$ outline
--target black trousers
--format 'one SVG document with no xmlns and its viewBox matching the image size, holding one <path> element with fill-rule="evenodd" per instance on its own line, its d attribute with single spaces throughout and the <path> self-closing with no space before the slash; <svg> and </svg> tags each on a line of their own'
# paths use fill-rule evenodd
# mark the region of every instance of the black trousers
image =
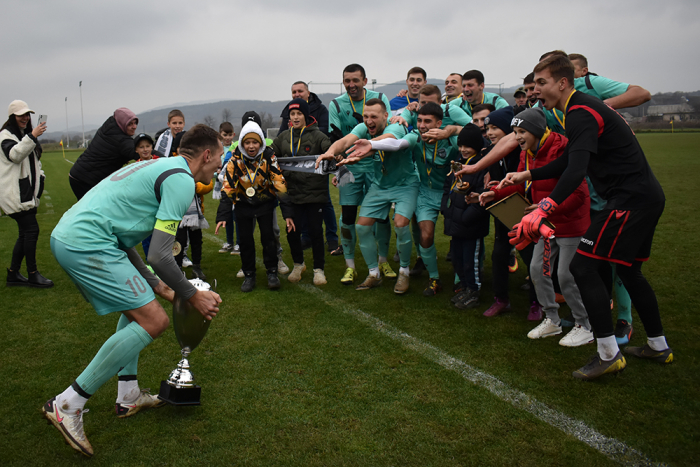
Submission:
<svg viewBox="0 0 700 467">
<path fill-rule="evenodd" d="M 93 186 L 80 181 L 74 178 L 69 176 L 69 181 L 71 189 L 79 201 Z"/>
<path fill-rule="evenodd" d="M 244 216 L 239 213 L 235 214 L 239 229 L 239 245 L 243 271 L 248 275 L 254 274 L 256 270 L 256 257 L 254 237 L 255 219 L 259 228 L 263 252 L 263 262 L 268 273 L 276 273 L 278 261 L 277 252 L 277 246 L 272 224 L 272 217 L 275 213 L 275 209 L 269 212 L 256 217 L 258 218 Z"/>
<path fill-rule="evenodd" d="M 202 257 L 202 247 L 203 243 L 202 236 L 202 229 L 192 229 L 188 227 L 178 228 L 176 235 L 176 240 L 181 246 L 181 250 L 179 254 L 175 256 L 176 263 L 178 264 L 178 267 L 182 267 L 182 263 L 187 245 L 188 235 L 189 237 L 189 243 L 191 250 L 191 260 L 193 264 L 200 264 Z"/>
<path fill-rule="evenodd" d="M 36 218 L 37 208 L 33 208 L 29 210 L 10 214 L 8 215 L 18 223 L 19 235 L 14 247 L 12 257 L 10 269 L 13 271 L 19 271 L 23 260 L 26 258 L 27 271 L 32 272 L 37 271 L 36 256 L 36 247 L 38 240 L 39 232 L 39 226 Z"/>
<path fill-rule="evenodd" d="M 287 233 L 287 240 L 289 244 L 294 263 L 301 264 L 304 260 L 303 251 L 301 243 L 301 230 L 300 226 L 297 222 L 298 219 L 305 218 L 307 230 L 311 239 L 314 269 L 324 269 L 325 257 L 323 233 L 323 222 L 324 214 L 323 210 L 326 203 L 310 203 L 308 204 L 293 204 L 294 212 L 292 219 L 294 221 L 296 229 Z"/>
</svg>

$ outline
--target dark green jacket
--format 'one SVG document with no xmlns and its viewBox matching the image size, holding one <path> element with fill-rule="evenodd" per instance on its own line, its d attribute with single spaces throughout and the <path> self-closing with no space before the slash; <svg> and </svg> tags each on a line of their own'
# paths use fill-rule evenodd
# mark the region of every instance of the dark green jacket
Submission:
<svg viewBox="0 0 700 467">
<path fill-rule="evenodd" d="M 287 190 L 290 202 L 294 204 L 325 203 L 328 201 L 328 176 L 324 175 L 295 172 L 282 170 L 287 184 Z M 296 156 L 320 155 L 326 152 L 331 144 L 330 139 L 319 130 L 318 126 L 315 122 L 304 129 Z M 302 131 L 291 128 L 281 133 L 274 139 L 272 146 L 276 157 L 293 157 L 290 143 L 292 132 L 294 132 L 294 149 L 296 150 L 299 140 L 299 133 Z"/>
</svg>

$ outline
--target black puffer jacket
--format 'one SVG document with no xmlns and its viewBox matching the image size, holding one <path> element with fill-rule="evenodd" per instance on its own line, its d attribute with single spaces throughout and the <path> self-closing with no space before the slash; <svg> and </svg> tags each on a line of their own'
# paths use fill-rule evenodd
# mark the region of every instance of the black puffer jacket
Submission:
<svg viewBox="0 0 700 467">
<path fill-rule="evenodd" d="M 458 237 L 472 240 L 486 237 L 489 233 L 489 213 L 478 204 L 468 204 L 465 199 L 465 195 L 455 191 L 450 193 L 455 178 L 453 173 L 450 173 L 445 181 L 441 206 L 441 211 L 444 216 L 444 234 L 451 237 Z M 484 178 L 488 170 L 484 170 L 473 174 L 463 175 L 462 181 L 470 183 L 474 193 L 484 193 Z M 473 165 L 483 157 L 483 154 L 475 157 L 469 161 L 468 165 Z"/>
<path fill-rule="evenodd" d="M 302 143 L 298 144 L 300 130 L 289 129 L 283 132 L 276 137 L 272 145 L 276 157 L 292 157 L 291 144 L 291 136 L 293 131 L 294 139 L 294 149 L 299 146 L 296 156 L 319 155 L 325 153 L 331 145 L 329 138 L 320 131 L 317 124 L 313 123 L 305 128 L 301 138 Z M 283 174 L 287 184 L 287 192 L 289 196 L 289 201 L 294 204 L 324 203 L 328 202 L 328 175 L 321 175 L 310 173 L 305 173 L 283 170 Z"/>
<path fill-rule="evenodd" d="M 328 135 L 329 125 L 329 112 L 326 106 L 322 102 L 320 98 L 314 93 L 310 92 L 308 103 L 310 116 L 315 118 L 318 125 L 319 129 L 323 134 Z M 279 131 L 279 135 L 284 131 L 289 129 L 289 109 L 287 104 L 280 115 L 282 119 L 281 125 Z"/>
<path fill-rule="evenodd" d="M 122 131 L 117 124 L 115 118 L 111 115 L 98 130 L 87 148 L 79 157 L 71 169 L 70 176 L 77 180 L 93 187 L 109 175 L 129 162 L 138 158 L 135 150 L 133 138 Z"/>
</svg>

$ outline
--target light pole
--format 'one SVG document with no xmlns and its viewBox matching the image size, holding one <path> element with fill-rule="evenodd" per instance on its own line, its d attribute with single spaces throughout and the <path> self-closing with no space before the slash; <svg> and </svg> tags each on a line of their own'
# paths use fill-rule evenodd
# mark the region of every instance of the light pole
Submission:
<svg viewBox="0 0 700 467">
<path fill-rule="evenodd" d="M 80 81 L 79 84 L 80 93 L 81 111 L 81 122 L 82 126 L 83 142 L 83 148 L 87 147 L 86 146 L 85 136 L 84 127 L 83 105 L 82 98 L 82 81 Z"/>
<path fill-rule="evenodd" d="M 66 123 L 66 143 L 65 147 L 68 148 L 69 148 L 69 137 L 70 139 L 69 132 L 68 121 L 67 102 L 67 97 L 65 97 L 65 103 Z"/>
</svg>

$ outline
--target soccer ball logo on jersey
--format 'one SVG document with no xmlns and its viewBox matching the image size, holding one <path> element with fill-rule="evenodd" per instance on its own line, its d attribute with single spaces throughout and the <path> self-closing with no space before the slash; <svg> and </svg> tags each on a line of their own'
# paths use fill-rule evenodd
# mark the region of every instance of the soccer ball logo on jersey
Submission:
<svg viewBox="0 0 700 467">
<path fill-rule="evenodd" d="M 445 148 L 440 148 L 437 152 L 437 157 L 439 158 L 443 158 L 443 159 L 447 157 L 447 152 Z"/>
</svg>

